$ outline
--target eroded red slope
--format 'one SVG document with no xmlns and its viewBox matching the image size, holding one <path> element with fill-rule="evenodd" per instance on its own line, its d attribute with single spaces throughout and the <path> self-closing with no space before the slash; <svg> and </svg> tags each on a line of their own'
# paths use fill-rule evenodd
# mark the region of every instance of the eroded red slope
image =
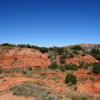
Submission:
<svg viewBox="0 0 100 100">
<path fill-rule="evenodd" d="M 21 67 L 31 67 L 35 68 L 33 67 L 40 68 L 47 68 L 50 63 L 49 58 L 48 60 L 48 55 L 47 54 L 43 54 L 38 51 L 32 49 L 24 48 L 20 49 L 18 48 L 14 48 L 16 49 L 9 50 L 6 52 L 1 53 L 0 56 L 0 67 L 2 68 L 6 68 Z"/>
</svg>

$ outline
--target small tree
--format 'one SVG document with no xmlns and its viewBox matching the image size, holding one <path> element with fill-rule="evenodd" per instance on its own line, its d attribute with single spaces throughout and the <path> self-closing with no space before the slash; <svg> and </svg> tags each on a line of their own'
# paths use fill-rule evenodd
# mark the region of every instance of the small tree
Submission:
<svg viewBox="0 0 100 100">
<path fill-rule="evenodd" d="M 65 78 L 65 83 L 71 85 L 73 85 L 77 84 L 77 80 L 75 75 L 71 74 L 67 74 L 67 76 Z"/>
<path fill-rule="evenodd" d="M 96 74 L 99 74 L 100 72 L 100 63 L 98 63 L 94 64 L 94 67 L 92 68 L 92 72 Z"/>
<path fill-rule="evenodd" d="M 91 55 L 97 59 L 98 60 L 100 60 L 100 50 L 96 48 L 95 48 L 90 51 L 90 55 Z"/>
<path fill-rule="evenodd" d="M 65 72 L 65 70 L 66 70 L 64 65 L 59 65 L 59 70 L 63 72 Z"/>
<path fill-rule="evenodd" d="M 63 64 L 65 63 L 65 59 L 67 58 L 68 54 L 67 50 L 65 50 L 61 56 L 60 59 L 60 63 Z"/>
<path fill-rule="evenodd" d="M 66 56 L 62 55 L 60 58 L 60 63 L 63 64 L 65 63 Z"/>
<path fill-rule="evenodd" d="M 50 66 L 48 67 L 51 69 L 57 69 L 58 67 L 57 63 L 56 62 L 52 62 Z"/>
</svg>

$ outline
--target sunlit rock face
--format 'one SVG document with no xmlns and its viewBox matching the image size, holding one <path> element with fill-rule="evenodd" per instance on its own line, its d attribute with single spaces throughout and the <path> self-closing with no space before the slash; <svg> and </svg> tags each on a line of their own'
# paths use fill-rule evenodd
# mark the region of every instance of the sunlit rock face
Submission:
<svg viewBox="0 0 100 100">
<path fill-rule="evenodd" d="M 47 54 L 43 54 L 36 50 L 27 48 L 15 48 L 13 49 L 4 51 L 0 53 L 0 67 L 3 68 L 9 68 L 20 67 L 25 68 L 23 67 L 27 68 L 25 67 L 40 68 L 47 68 L 50 63 L 49 58 L 48 60 L 48 56 Z"/>
<path fill-rule="evenodd" d="M 74 64 L 78 66 L 80 65 L 80 62 L 84 62 L 86 64 L 90 64 L 90 65 L 94 63 L 96 63 L 100 62 L 93 57 L 87 54 L 88 55 L 83 56 L 79 56 L 72 58 L 70 58 L 66 59 L 65 63 L 68 64 Z"/>
</svg>

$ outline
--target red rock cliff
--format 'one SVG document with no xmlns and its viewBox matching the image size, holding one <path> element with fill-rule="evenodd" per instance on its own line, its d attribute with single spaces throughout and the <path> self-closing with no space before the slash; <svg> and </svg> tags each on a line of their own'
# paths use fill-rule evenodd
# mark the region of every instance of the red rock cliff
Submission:
<svg viewBox="0 0 100 100">
<path fill-rule="evenodd" d="M 6 68 L 21 67 L 31 67 L 35 68 L 33 67 L 38 68 L 47 68 L 50 63 L 49 58 L 48 60 L 48 55 L 47 54 L 43 54 L 38 51 L 32 49 L 24 48 L 20 49 L 22 48 L 15 48 L 11 50 L 7 50 L 7 51 L 0 54 L 0 67 L 2 68 Z"/>
</svg>

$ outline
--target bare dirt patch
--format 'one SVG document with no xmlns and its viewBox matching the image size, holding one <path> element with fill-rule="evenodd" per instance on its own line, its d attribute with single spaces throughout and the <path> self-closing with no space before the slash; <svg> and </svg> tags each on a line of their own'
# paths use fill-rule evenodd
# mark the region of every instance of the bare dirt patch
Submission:
<svg viewBox="0 0 100 100">
<path fill-rule="evenodd" d="M 19 96 L 21 97 L 13 95 L 11 92 L 7 92 L 5 93 L 1 93 L 0 96 L 0 100 L 35 100 L 35 98 L 33 97 L 27 97 Z"/>
</svg>

